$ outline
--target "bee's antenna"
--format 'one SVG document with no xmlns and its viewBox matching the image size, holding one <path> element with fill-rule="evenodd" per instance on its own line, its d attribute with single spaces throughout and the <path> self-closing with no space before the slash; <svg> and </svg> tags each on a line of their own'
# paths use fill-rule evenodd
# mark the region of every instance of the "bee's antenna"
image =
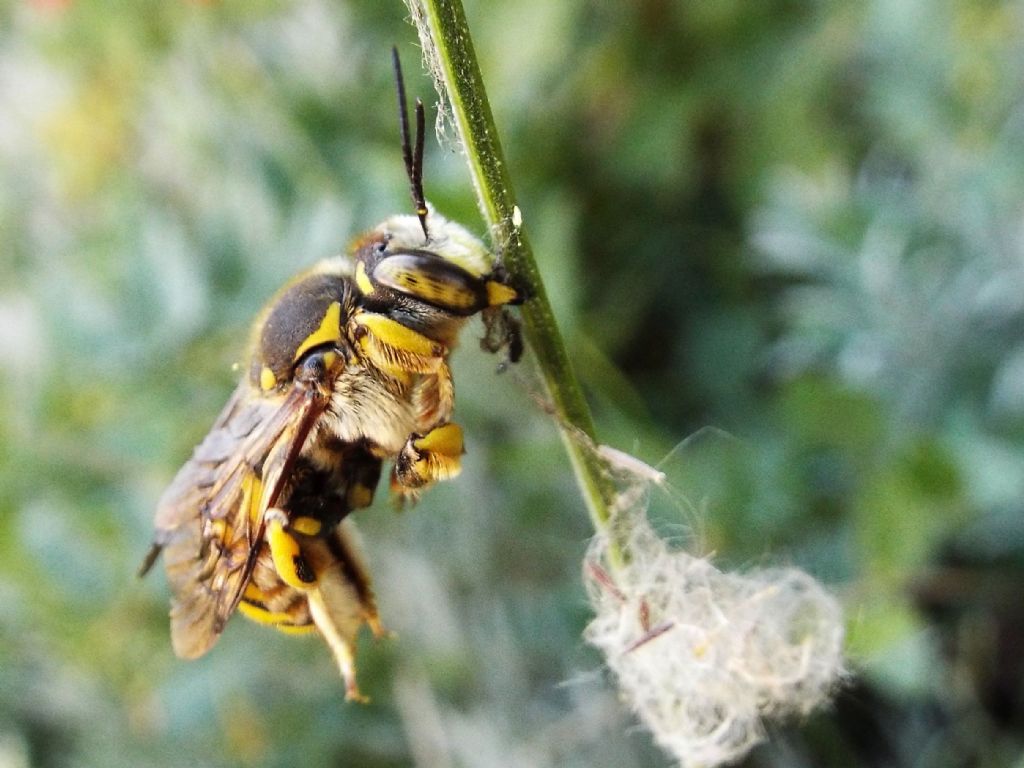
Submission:
<svg viewBox="0 0 1024 768">
<path fill-rule="evenodd" d="M 403 77 L 397 47 L 392 47 L 392 55 L 399 106 L 403 158 L 410 183 L 412 198 L 425 238 L 429 239 L 426 220 L 428 211 L 423 190 L 422 178 L 425 125 L 425 114 L 422 100 L 416 99 L 416 134 L 414 147 L 410 137 L 407 102 Z"/>
</svg>

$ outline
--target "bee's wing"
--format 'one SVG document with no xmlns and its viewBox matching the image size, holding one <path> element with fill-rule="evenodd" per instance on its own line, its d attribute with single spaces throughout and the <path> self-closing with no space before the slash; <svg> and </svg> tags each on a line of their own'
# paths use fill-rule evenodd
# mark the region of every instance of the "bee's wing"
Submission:
<svg viewBox="0 0 1024 768">
<path fill-rule="evenodd" d="M 172 644 L 177 655 L 184 658 L 197 658 L 213 645 L 242 596 L 263 540 L 263 513 L 278 500 L 309 432 L 327 405 L 328 399 L 316 391 L 295 386 L 284 396 L 272 399 L 253 394 L 247 381 L 242 381 L 210 431 L 161 498 L 157 508 L 155 547 L 163 550 L 167 574 L 174 596 L 171 613 Z"/>
</svg>

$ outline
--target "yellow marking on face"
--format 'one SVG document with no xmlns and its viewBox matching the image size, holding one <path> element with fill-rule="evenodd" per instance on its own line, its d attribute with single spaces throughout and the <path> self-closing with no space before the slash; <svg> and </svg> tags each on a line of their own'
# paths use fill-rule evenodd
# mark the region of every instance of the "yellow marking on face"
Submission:
<svg viewBox="0 0 1024 768">
<path fill-rule="evenodd" d="M 358 288 L 365 295 L 371 295 L 374 291 L 374 287 L 366 273 L 364 262 L 359 262 L 356 266 L 355 277 Z"/>
<path fill-rule="evenodd" d="M 359 483 L 355 483 L 349 490 L 347 497 L 349 504 L 352 508 L 363 508 L 367 507 L 372 503 L 373 497 L 373 490 L 364 484 Z"/>
<path fill-rule="evenodd" d="M 498 306 L 510 303 L 519 298 L 517 291 L 509 286 L 503 284 L 493 280 L 486 283 L 486 288 L 489 306 Z"/>
<path fill-rule="evenodd" d="M 374 274 L 379 281 L 410 295 L 439 306 L 467 310 L 477 305 L 478 299 L 476 292 L 468 287 L 465 280 L 446 279 L 423 270 L 418 270 L 400 262 L 401 256 L 383 260 L 376 268 Z"/>
<path fill-rule="evenodd" d="M 276 377 L 272 370 L 268 367 L 263 367 L 260 374 L 260 387 L 265 392 L 272 390 L 276 387 L 277 383 Z"/>
<path fill-rule="evenodd" d="M 325 365 L 327 369 L 332 369 L 338 358 L 338 354 L 333 351 L 328 351 L 323 354 L 323 360 Z"/>
<path fill-rule="evenodd" d="M 319 534 L 322 528 L 322 523 L 314 518 L 305 516 L 301 516 L 293 520 L 290 527 L 296 532 L 304 535 L 313 536 Z"/>
<path fill-rule="evenodd" d="M 341 338 L 340 318 L 341 306 L 339 302 L 333 302 L 328 308 L 319 327 L 302 342 L 296 351 L 293 360 L 297 361 L 305 352 L 314 347 L 326 344 L 339 342 Z"/>
<path fill-rule="evenodd" d="M 404 272 L 396 276 L 396 281 L 407 292 L 431 303 L 446 307 L 466 309 L 474 306 L 477 301 L 477 296 L 473 291 L 467 290 L 465 286 L 452 283 L 448 283 L 435 279 L 426 279 L 418 277 L 414 273 Z"/>
<path fill-rule="evenodd" d="M 439 454 L 450 457 L 458 457 L 464 453 L 463 433 L 461 427 L 453 422 L 431 430 L 427 435 L 414 441 L 414 447 L 419 450 Z"/>
</svg>

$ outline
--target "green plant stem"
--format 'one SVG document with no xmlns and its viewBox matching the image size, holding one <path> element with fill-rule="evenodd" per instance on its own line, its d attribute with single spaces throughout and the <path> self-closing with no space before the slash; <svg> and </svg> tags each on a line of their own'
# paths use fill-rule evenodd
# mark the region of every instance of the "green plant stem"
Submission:
<svg viewBox="0 0 1024 768">
<path fill-rule="evenodd" d="M 516 282 L 527 289 L 529 297 L 521 309 L 524 329 L 561 425 L 562 437 L 595 529 L 600 533 L 608 528 L 613 489 L 599 457 L 577 437 L 581 433 L 594 443 L 595 431 L 591 414 L 569 360 L 526 235 L 521 226 L 516 226 L 515 199 L 463 9 L 460 0 L 409 0 L 409 5 L 420 31 L 421 42 L 428 60 L 442 80 L 452 107 L 455 123 L 463 143 L 481 208 L 496 241 L 503 246 L 504 264 Z"/>
</svg>

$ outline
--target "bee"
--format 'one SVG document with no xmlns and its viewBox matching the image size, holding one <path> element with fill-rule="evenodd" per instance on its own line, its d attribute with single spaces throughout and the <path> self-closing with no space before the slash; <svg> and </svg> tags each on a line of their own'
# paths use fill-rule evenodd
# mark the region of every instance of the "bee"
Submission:
<svg viewBox="0 0 1024 768">
<path fill-rule="evenodd" d="M 410 141 L 406 99 L 397 52 L 393 51 L 404 159 L 417 215 L 395 215 L 357 239 L 347 255 L 327 260 L 296 276 L 273 297 L 255 320 L 245 374 L 209 432 L 157 502 L 154 543 L 139 573 L 146 573 L 161 553 L 173 595 L 170 616 L 172 646 L 179 658 L 194 659 L 211 649 L 234 612 L 287 633 L 320 633 L 338 661 L 348 700 L 363 700 L 356 681 L 355 648 L 357 634 L 365 623 L 378 638 L 383 632 L 369 575 L 346 517 L 371 504 L 385 462 L 391 462 L 390 486 L 397 499 L 415 499 L 424 488 L 459 473 L 463 444 L 462 429 L 453 421 L 454 391 L 448 357 L 466 320 L 479 312 L 492 320 L 523 299 L 486 246 L 463 227 L 444 218 L 425 202 L 422 185 L 424 109 L 417 99 L 415 148 Z"/>
</svg>

